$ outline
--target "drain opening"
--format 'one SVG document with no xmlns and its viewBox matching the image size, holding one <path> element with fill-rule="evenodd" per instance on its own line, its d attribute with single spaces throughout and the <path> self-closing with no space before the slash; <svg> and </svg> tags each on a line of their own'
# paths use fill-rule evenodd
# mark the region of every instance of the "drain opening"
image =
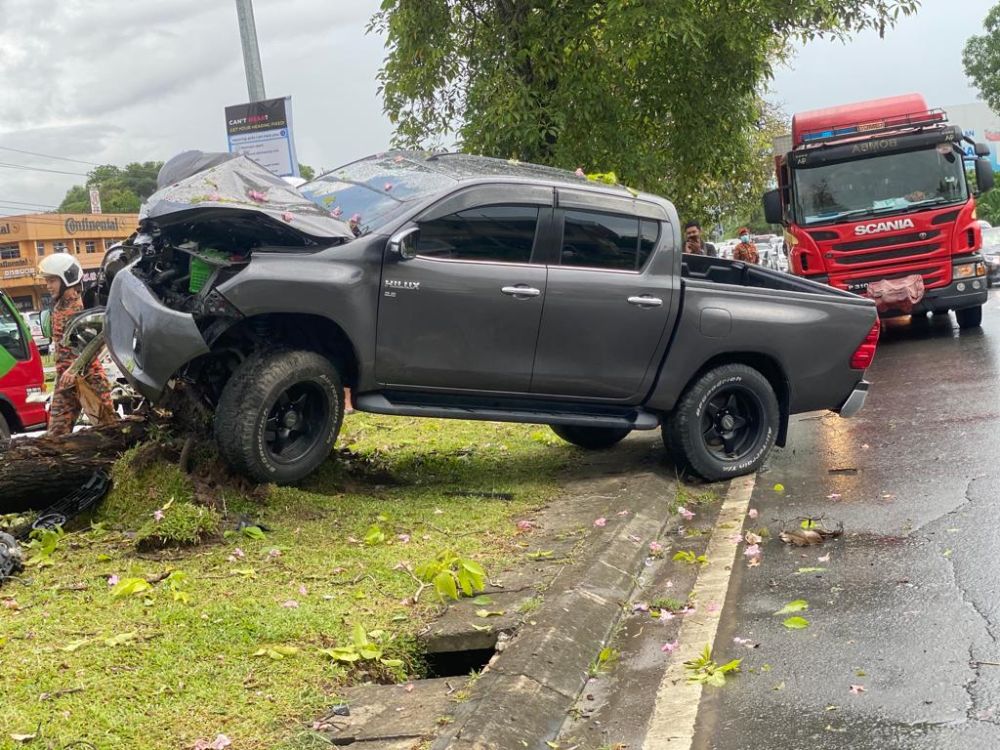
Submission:
<svg viewBox="0 0 1000 750">
<path fill-rule="evenodd" d="M 427 678 L 443 677 L 464 676 L 474 671 L 478 671 L 486 666 L 495 653 L 495 649 L 491 648 L 459 651 L 426 653 L 424 657 L 427 667 Z"/>
</svg>

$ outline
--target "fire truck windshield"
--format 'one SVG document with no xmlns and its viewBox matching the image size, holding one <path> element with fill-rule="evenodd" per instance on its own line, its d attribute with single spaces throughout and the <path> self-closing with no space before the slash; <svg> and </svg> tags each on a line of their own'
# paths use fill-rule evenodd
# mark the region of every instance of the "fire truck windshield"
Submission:
<svg viewBox="0 0 1000 750">
<path fill-rule="evenodd" d="M 875 156 L 857 160 L 797 168 L 794 172 L 795 215 L 798 223 L 805 226 L 867 216 L 906 212 L 935 205 L 962 202 L 969 198 L 963 157 L 951 144 L 941 144 L 935 147 Z"/>
</svg>

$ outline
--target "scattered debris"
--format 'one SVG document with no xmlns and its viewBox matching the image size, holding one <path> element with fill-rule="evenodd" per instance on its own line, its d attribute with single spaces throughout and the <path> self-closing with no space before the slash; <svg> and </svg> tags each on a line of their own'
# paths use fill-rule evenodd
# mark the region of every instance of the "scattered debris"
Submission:
<svg viewBox="0 0 1000 750">
<path fill-rule="evenodd" d="M 783 531 L 778 535 L 782 542 L 796 546 L 811 546 L 821 544 L 829 539 L 840 537 L 843 533 L 843 524 L 839 524 L 837 529 L 829 529 L 820 525 L 813 519 L 803 519 L 809 523 L 802 523 L 808 528 L 795 528 Z"/>
</svg>

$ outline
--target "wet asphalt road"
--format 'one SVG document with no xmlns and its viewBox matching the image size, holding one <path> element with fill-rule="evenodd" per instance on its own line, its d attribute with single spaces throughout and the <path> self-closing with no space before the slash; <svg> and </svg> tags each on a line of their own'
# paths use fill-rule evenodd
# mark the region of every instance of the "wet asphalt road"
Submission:
<svg viewBox="0 0 1000 750">
<path fill-rule="evenodd" d="M 869 378 L 874 386 L 866 408 L 854 419 L 794 417 L 787 448 L 776 452 L 758 479 L 751 506 L 760 512 L 756 523 L 771 530 L 759 568 L 749 568 L 739 555 L 716 644 L 716 659 L 743 657 L 743 673 L 723 689 L 707 689 L 699 715 L 695 748 L 718 750 L 803 750 L 883 748 L 987 750 L 1000 747 L 1000 492 L 1000 295 L 994 293 L 986 308 L 982 330 L 959 332 L 953 318 L 934 318 L 912 325 L 905 320 L 888 324 Z M 799 517 L 822 517 L 824 526 L 844 525 L 844 536 L 818 547 L 792 548 L 777 539 L 778 530 L 798 525 Z M 807 630 L 787 630 L 773 613 L 796 598 L 809 601 Z M 803 567 L 826 567 L 824 572 L 797 573 Z M 750 639 L 756 649 L 735 643 L 734 638 Z M 851 685 L 864 686 L 864 693 L 852 694 Z"/>
</svg>

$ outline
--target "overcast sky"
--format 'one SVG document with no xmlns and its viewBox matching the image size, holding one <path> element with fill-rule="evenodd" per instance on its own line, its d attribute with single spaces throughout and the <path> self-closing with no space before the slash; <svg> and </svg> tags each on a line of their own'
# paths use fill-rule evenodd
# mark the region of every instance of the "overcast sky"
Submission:
<svg viewBox="0 0 1000 750">
<path fill-rule="evenodd" d="M 96 163 L 163 160 L 184 149 L 226 150 L 224 107 L 247 100 L 234 0 L 0 0 L 0 164 L 81 173 L 88 171 L 89 164 L 43 158 L 7 150 L 16 149 Z M 378 96 L 375 76 L 384 54 L 383 40 L 364 31 L 380 0 L 254 0 L 267 96 L 292 96 L 297 151 L 302 162 L 327 169 L 386 147 L 391 133 Z M 975 100 L 961 67 L 961 51 L 967 37 L 981 30 L 983 18 L 994 0 L 925 0 L 918 16 L 905 20 L 882 41 L 870 33 L 847 44 L 816 42 L 797 52 L 789 68 L 777 72 L 771 96 L 791 112 L 880 96 L 920 90 L 934 107 Z M 43 209 L 59 203 L 69 186 L 85 181 L 83 176 L 0 167 L 0 215 L 18 212 L 13 201 L 32 203 Z"/>
</svg>

